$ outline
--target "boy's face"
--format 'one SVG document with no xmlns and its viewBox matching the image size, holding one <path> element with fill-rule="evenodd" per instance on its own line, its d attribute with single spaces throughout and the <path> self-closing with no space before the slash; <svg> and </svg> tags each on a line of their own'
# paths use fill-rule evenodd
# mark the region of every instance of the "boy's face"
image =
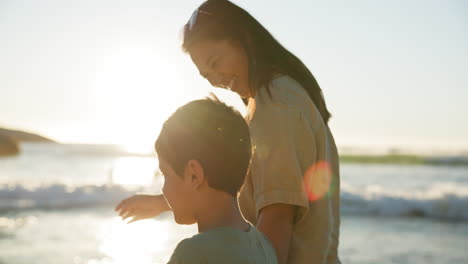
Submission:
<svg viewBox="0 0 468 264">
<path fill-rule="evenodd" d="M 194 196 L 195 194 L 192 187 L 190 179 L 191 177 L 190 173 L 184 172 L 184 175 L 178 175 L 166 161 L 160 158 L 159 161 L 159 167 L 164 177 L 164 184 L 162 188 L 162 191 L 167 202 L 173 212 L 175 221 L 179 224 L 187 224 L 187 225 L 196 223 L 194 208 Z"/>
</svg>

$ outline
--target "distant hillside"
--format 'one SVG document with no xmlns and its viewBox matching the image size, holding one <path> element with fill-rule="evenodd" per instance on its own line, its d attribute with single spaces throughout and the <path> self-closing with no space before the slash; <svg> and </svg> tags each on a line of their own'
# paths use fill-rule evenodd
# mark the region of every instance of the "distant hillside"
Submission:
<svg viewBox="0 0 468 264">
<path fill-rule="evenodd" d="M 0 136 L 5 136 L 14 139 L 19 142 L 54 142 L 54 141 L 48 138 L 35 134 L 17 130 L 6 129 L 4 128 L 0 128 Z"/>
<path fill-rule="evenodd" d="M 18 142 L 14 138 L 4 135 L 0 134 L 0 157 L 4 156 L 8 156 L 15 155 L 19 153 L 19 146 Z"/>
<path fill-rule="evenodd" d="M 360 155 L 352 154 L 346 154 L 344 155 L 340 155 L 340 162 L 345 163 L 373 164 L 389 164 L 412 165 L 433 165 L 456 166 L 468 166 L 468 155 L 448 155 L 434 156 L 411 154 L 394 154 L 372 155 L 358 154 Z"/>
<path fill-rule="evenodd" d="M 54 141 L 45 137 L 35 134 L 22 131 L 0 128 L 0 156 L 7 156 L 16 155 L 21 151 L 19 146 L 20 142 L 54 142 Z"/>
</svg>

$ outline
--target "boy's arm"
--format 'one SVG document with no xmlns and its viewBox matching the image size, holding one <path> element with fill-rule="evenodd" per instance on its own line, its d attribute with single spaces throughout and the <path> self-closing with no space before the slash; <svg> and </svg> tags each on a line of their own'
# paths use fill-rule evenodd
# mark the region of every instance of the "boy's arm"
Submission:
<svg viewBox="0 0 468 264">
<path fill-rule="evenodd" d="M 115 209 L 124 220 L 132 216 L 132 220 L 128 223 L 134 222 L 139 220 L 152 218 L 158 215 L 163 212 L 171 210 L 167 203 L 163 195 L 134 195 L 120 202 Z"/>
<path fill-rule="evenodd" d="M 257 224 L 257 229 L 261 231 L 270 241 L 275 249 L 278 261 L 278 264 L 286 264 L 288 257 L 290 243 L 293 231 L 293 225 L 295 209 L 295 205 L 281 204 L 273 204 L 260 209 L 259 218 Z"/>
</svg>

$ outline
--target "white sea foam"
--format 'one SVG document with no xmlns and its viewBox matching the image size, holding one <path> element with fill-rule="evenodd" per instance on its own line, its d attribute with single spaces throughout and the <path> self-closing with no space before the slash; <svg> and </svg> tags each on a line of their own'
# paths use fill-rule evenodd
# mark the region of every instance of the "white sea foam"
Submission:
<svg viewBox="0 0 468 264">
<path fill-rule="evenodd" d="M 374 216 L 415 216 L 451 220 L 468 221 L 468 187 L 445 183 L 446 184 L 434 184 L 429 188 L 422 190 L 395 190 L 385 189 L 380 186 L 372 185 L 359 189 L 351 186 L 343 185 L 341 193 L 341 206 L 343 214 L 354 214 Z"/>
<path fill-rule="evenodd" d="M 14 209 L 37 208 L 50 208 L 55 209 L 64 208 L 83 207 L 103 205 L 114 205 L 124 198 L 135 193 L 135 190 L 128 190 L 118 185 L 109 186 L 105 185 L 101 186 L 91 186 L 71 187 L 57 184 L 48 186 L 40 187 L 33 189 L 28 189 L 20 185 L 12 186 L 4 186 L 0 187 L 0 209 Z"/>
<path fill-rule="evenodd" d="M 433 184 L 430 189 L 415 191 L 391 190 L 375 185 L 359 189 L 349 185 L 343 184 L 341 194 L 341 210 L 344 215 L 351 214 L 373 216 L 389 216 L 400 217 L 412 216 L 461 221 L 468 221 L 468 187 L 461 187 L 451 184 Z M 62 185 L 51 185 L 30 190 L 20 186 L 4 186 L 0 188 L 0 209 L 25 209 L 30 208 L 63 209 L 81 207 L 89 207 L 105 205 L 114 206 L 121 200 L 135 193 L 135 190 L 129 190 L 119 185 L 107 186 L 84 186 L 72 188 Z"/>
</svg>

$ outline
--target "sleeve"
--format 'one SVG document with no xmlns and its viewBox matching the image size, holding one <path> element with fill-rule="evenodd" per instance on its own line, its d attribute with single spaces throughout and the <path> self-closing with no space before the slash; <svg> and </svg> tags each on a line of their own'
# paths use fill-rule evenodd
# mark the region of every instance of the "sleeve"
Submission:
<svg viewBox="0 0 468 264">
<path fill-rule="evenodd" d="M 195 243 L 191 243 L 189 239 L 185 239 L 185 240 L 180 241 L 176 248 L 173 252 L 170 259 L 167 264 L 194 264 L 203 263 L 202 259 L 200 257 L 200 253 L 198 249 L 197 251 L 196 245 L 193 244 Z"/>
<path fill-rule="evenodd" d="M 298 109 L 281 103 L 275 103 L 268 106 L 259 113 L 253 139 L 254 149 L 251 169 L 257 218 L 261 209 L 267 206 L 278 203 L 298 206 L 298 210 L 296 214 L 295 222 L 298 222 L 306 214 L 309 209 L 309 203 L 304 185 L 303 169 L 301 166 L 301 151 L 304 146 L 301 146 L 301 137 L 304 137 L 304 129 L 302 116 Z M 308 139 L 306 147 L 315 151 L 314 140 Z"/>
</svg>

